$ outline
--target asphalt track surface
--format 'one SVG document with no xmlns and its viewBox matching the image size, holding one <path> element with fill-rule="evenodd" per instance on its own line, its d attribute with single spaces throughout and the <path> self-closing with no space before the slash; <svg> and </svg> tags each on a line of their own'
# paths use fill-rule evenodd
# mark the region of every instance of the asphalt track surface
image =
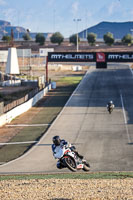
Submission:
<svg viewBox="0 0 133 200">
<path fill-rule="evenodd" d="M 33 173 L 46 173 L 71 172 L 67 169 L 60 170 L 56 168 L 56 164 L 57 160 L 54 159 L 51 149 L 51 140 L 54 135 L 59 135 L 76 146 L 78 150 L 90 163 L 92 172 L 101 171 L 133 171 L 133 75 L 128 65 L 120 64 L 110 64 L 107 69 L 96 69 L 93 67 L 89 70 L 70 98 L 66 105 L 62 111 L 45 134 L 37 144 L 24 155 L 17 159 L 1 166 L 0 167 L 0 174 L 10 174 Z M 115 108 L 112 114 L 109 114 L 106 109 L 106 105 L 109 100 L 114 100 Z"/>
</svg>

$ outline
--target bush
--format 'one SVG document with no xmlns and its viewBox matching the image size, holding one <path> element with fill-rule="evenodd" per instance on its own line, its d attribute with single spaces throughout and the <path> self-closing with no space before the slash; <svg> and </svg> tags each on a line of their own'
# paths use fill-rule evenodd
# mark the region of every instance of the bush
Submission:
<svg viewBox="0 0 133 200">
<path fill-rule="evenodd" d="M 26 41 L 31 40 L 31 38 L 28 33 L 26 33 L 23 35 L 23 39 Z"/>
<path fill-rule="evenodd" d="M 87 36 L 88 43 L 92 45 L 94 45 L 95 44 L 97 35 L 94 33 L 89 33 Z"/>
<path fill-rule="evenodd" d="M 73 34 L 71 37 L 70 35 L 69 42 L 74 44 L 77 45 L 77 34 Z M 80 38 L 78 36 L 78 42 L 80 42 Z"/>
<path fill-rule="evenodd" d="M 2 40 L 6 42 L 10 42 L 11 41 L 11 37 L 6 35 L 2 37 Z"/>
<path fill-rule="evenodd" d="M 36 36 L 36 40 L 35 38 L 36 43 L 39 43 L 40 45 L 44 45 L 45 41 L 45 38 L 43 34 L 42 33 L 38 33 Z"/>
<path fill-rule="evenodd" d="M 112 33 L 108 32 L 109 33 L 106 33 L 103 37 L 105 43 L 110 46 L 114 43 L 114 38 Z"/>
<path fill-rule="evenodd" d="M 50 39 L 52 43 L 58 43 L 59 46 L 64 40 L 64 38 L 60 32 L 57 32 L 53 34 Z"/>
<path fill-rule="evenodd" d="M 125 35 L 122 39 L 122 43 L 129 45 L 128 46 L 132 44 L 132 39 L 133 39 L 131 35 L 132 34 L 129 34 Z"/>
</svg>

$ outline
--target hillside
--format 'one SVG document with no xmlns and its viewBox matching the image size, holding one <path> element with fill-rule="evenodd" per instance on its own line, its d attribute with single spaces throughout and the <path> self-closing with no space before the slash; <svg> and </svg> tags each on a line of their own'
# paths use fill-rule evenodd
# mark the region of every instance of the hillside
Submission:
<svg viewBox="0 0 133 200">
<path fill-rule="evenodd" d="M 129 33 L 131 34 L 132 33 L 131 30 L 133 30 L 133 22 L 102 22 L 98 24 L 87 29 L 80 32 L 79 35 L 81 38 L 85 38 L 86 37 L 86 33 L 92 32 L 97 34 L 97 38 L 101 39 L 102 38 L 104 37 L 102 36 L 108 32 L 111 32 L 114 36 L 115 39 L 122 39 L 122 37 Z"/>
<path fill-rule="evenodd" d="M 0 39 L 2 39 L 3 35 L 11 35 L 11 29 L 13 29 L 14 37 L 14 39 L 22 39 L 24 34 L 27 32 L 27 29 L 23 28 L 25 27 L 17 26 L 12 26 L 10 22 L 2 20 L 0 20 Z M 34 39 L 37 33 L 38 32 L 30 32 L 29 34 L 32 39 Z M 46 39 L 48 37 L 50 33 L 43 33 Z"/>
<path fill-rule="evenodd" d="M 22 27 L 18 26 L 12 26 L 10 22 L 2 20 L 0 20 L 0 40 L 3 36 L 4 35 L 11 35 L 11 29 L 13 29 L 14 34 L 14 38 L 18 38 L 19 37 L 17 36 L 22 37 L 23 34 L 26 33 L 26 29 Z"/>
</svg>

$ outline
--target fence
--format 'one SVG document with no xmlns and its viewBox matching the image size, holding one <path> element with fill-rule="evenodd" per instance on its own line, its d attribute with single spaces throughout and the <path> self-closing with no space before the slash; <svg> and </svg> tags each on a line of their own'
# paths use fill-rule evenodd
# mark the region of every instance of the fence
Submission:
<svg viewBox="0 0 133 200">
<path fill-rule="evenodd" d="M 0 117 L 0 126 L 2 126 L 7 123 L 9 123 L 16 117 L 27 111 L 33 106 L 44 96 L 45 96 L 48 91 L 51 90 L 51 84 L 48 85 L 48 86 L 39 92 L 32 98 L 30 99 L 26 102 L 18 106 L 17 106 L 11 110 L 6 113 L 2 114 Z"/>
<path fill-rule="evenodd" d="M 2 101 L 0 104 L 0 115 L 9 111 L 17 106 L 22 104 L 30 99 L 35 95 L 38 93 L 39 89 L 37 88 L 36 88 L 30 92 L 23 97 L 13 101 L 10 103 L 4 106 L 4 104 Z"/>
</svg>

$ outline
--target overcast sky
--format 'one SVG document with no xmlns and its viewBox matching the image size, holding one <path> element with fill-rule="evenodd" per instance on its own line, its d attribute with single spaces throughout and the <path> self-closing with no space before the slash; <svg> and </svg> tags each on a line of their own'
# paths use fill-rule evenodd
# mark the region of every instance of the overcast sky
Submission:
<svg viewBox="0 0 133 200">
<path fill-rule="evenodd" d="M 31 29 L 31 32 L 53 32 L 60 31 L 64 37 L 68 37 L 73 34 L 76 33 L 78 28 L 78 32 L 95 25 L 103 21 L 118 22 L 133 21 L 133 0 L 0 0 L 0 20 L 5 20 L 11 22 L 11 25 L 17 26 L 21 26 L 27 29 L 27 28 Z M 73 20 L 82 19 L 78 22 Z"/>
</svg>

